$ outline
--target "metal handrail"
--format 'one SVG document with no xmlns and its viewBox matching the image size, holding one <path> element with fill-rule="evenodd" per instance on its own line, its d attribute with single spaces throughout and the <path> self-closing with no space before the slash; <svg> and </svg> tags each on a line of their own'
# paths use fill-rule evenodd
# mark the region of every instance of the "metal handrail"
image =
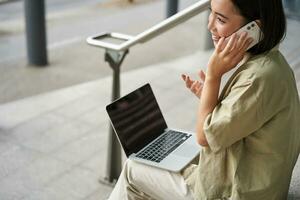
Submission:
<svg viewBox="0 0 300 200">
<path fill-rule="evenodd" d="M 135 36 L 128 35 L 119 33 L 101 33 L 97 35 L 93 36 L 87 38 L 87 43 L 91 45 L 105 49 L 105 59 L 109 64 L 113 71 L 112 94 L 112 102 L 120 97 L 120 69 L 121 65 L 129 51 L 129 48 L 136 44 L 145 42 L 184 22 L 196 15 L 206 10 L 209 6 L 211 0 L 201 0 L 193 5 L 170 17 L 149 29 Z M 106 177 L 104 177 L 104 180 L 100 180 L 101 182 L 107 184 L 111 184 L 115 182 L 118 177 L 121 171 L 122 164 L 121 163 L 121 149 L 113 129 L 110 125 L 109 136 L 107 171 Z M 109 43 L 103 39 L 116 39 L 123 42 L 120 44 Z"/>
<path fill-rule="evenodd" d="M 123 51 L 127 50 L 132 46 L 138 43 L 143 43 L 151 39 L 180 24 L 184 22 L 198 14 L 204 11 L 208 8 L 210 4 L 210 0 L 201 0 L 176 14 L 172 16 L 143 32 L 135 36 L 126 35 L 121 33 L 103 33 L 93 36 L 87 38 L 87 43 L 91 45 L 106 49 L 117 51 Z M 126 41 L 118 45 L 108 42 L 100 41 L 100 40 L 106 38 L 112 38 Z"/>
</svg>

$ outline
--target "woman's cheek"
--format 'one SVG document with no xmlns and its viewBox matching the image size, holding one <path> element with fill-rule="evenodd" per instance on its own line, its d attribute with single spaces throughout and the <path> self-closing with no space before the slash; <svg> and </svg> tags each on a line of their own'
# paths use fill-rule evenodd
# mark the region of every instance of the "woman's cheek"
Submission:
<svg viewBox="0 0 300 200">
<path fill-rule="evenodd" d="M 235 30 L 231 27 L 226 26 L 226 24 L 222 25 L 220 25 L 217 27 L 218 33 L 220 37 L 226 37 L 230 36 L 233 32 L 232 30 Z"/>
</svg>

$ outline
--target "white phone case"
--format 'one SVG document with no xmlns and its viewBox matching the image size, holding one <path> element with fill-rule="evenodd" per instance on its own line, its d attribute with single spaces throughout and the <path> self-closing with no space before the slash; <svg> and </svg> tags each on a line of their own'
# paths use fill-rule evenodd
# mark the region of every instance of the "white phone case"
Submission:
<svg viewBox="0 0 300 200">
<path fill-rule="evenodd" d="M 247 32 L 247 37 L 249 37 L 253 38 L 253 40 L 252 42 L 247 49 L 247 50 L 251 48 L 255 45 L 262 40 L 263 36 L 263 34 L 260 28 L 255 21 L 252 21 L 239 29 L 236 33 L 239 35 L 243 32 Z M 229 37 L 225 39 L 228 40 L 229 40 L 230 37 Z"/>
</svg>

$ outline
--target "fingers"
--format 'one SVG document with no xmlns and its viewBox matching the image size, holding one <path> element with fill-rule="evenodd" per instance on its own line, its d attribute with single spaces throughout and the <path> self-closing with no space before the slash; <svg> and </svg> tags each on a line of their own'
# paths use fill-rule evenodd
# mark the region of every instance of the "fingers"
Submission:
<svg viewBox="0 0 300 200">
<path fill-rule="evenodd" d="M 181 75 L 182 78 L 185 82 L 187 88 L 191 90 L 191 92 L 193 92 L 196 96 L 200 98 L 201 92 L 203 87 L 203 83 L 205 78 L 205 73 L 201 70 L 199 73 L 199 75 L 201 79 L 201 81 L 195 81 L 190 79 L 190 77 L 184 74 Z"/>
<path fill-rule="evenodd" d="M 229 41 L 226 46 L 224 50 L 224 51 L 225 54 L 230 53 L 233 49 L 237 49 L 235 48 L 238 37 L 236 33 L 235 33 L 230 37 Z"/>
<path fill-rule="evenodd" d="M 242 50 L 246 51 L 247 49 L 253 41 L 253 38 L 247 38 L 247 39 L 243 45 L 243 46 Z"/>
<path fill-rule="evenodd" d="M 246 52 L 247 50 L 247 49 L 251 43 L 252 43 L 253 39 L 249 37 L 250 38 L 245 37 L 241 43 L 237 51 L 236 50 L 235 57 L 237 58 L 241 57 L 242 58 Z"/>
<path fill-rule="evenodd" d="M 239 50 L 242 50 L 247 41 L 246 38 L 247 40 L 247 34 L 248 36 L 247 32 L 243 32 L 240 37 L 238 41 L 238 46 L 239 44 L 238 48 L 239 46 Z"/>
<path fill-rule="evenodd" d="M 195 93 L 195 94 L 199 99 L 201 97 L 203 86 L 203 85 L 202 83 Z"/>
<path fill-rule="evenodd" d="M 245 53 L 247 50 L 247 49 L 253 41 L 253 38 L 247 38 L 244 42 L 243 44 L 238 52 L 237 56 L 235 57 L 240 57 L 238 56 L 242 57 Z"/>
<path fill-rule="evenodd" d="M 190 89 L 196 96 L 200 98 L 203 86 L 203 83 L 198 82 L 200 81 L 195 81 L 192 85 Z"/>
<path fill-rule="evenodd" d="M 224 54 L 226 55 L 230 53 L 234 58 L 239 57 L 239 55 L 241 55 L 243 56 L 247 50 L 247 49 L 252 42 L 254 40 L 250 37 L 246 37 L 248 36 L 247 32 L 243 32 L 240 36 L 234 36 L 232 37 L 227 45 L 224 50 Z"/>
<path fill-rule="evenodd" d="M 198 81 L 193 81 L 195 82 L 191 85 L 190 90 L 194 93 L 195 93 L 197 89 L 200 85 L 200 82 Z"/>
<path fill-rule="evenodd" d="M 188 76 L 184 74 L 181 75 L 181 76 L 183 80 L 184 81 L 185 81 L 187 87 L 190 88 L 191 86 L 195 81 L 193 80 Z M 206 78 L 205 72 L 202 70 L 201 69 L 198 73 L 198 76 L 200 77 L 200 81 L 202 84 L 205 80 L 205 76 Z"/>
<path fill-rule="evenodd" d="M 216 48 L 217 52 L 220 52 L 224 49 L 224 45 L 227 45 L 223 42 L 225 41 L 225 37 L 222 37 L 218 42 Z"/>
<path fill-rule="evenodd" d="M 204 82 L 205 80 L 206 75 L 205 74 L 203 70 L 201 70 L 198 72 L 198 76 L 199 76 L 201 81 Z"/>
<path fill-rule="evenodd" d="M 185 82 L 187 88 L 190 88 L 191 86 L 194 82 L 194 81 L 190 79 L 190 77 L 184 74 L 180 75 L 182 76 L 182 78 Z"/>
</svg>

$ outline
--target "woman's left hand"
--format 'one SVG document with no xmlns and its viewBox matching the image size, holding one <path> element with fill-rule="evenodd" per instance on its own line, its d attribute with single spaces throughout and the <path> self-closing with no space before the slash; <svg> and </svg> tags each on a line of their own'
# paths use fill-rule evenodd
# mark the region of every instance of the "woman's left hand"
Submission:
<svg viewBox="0 0 300 200">
<path fill-rule="evenodd" d="M 214 78 L 221 78 L 223 74 L 224 74 L 229 71 L 237 65 L 243 58 L 246 52 L 247 48 L 251 43 L 254 40 L 251 38 L 247 38 L 247 33 L 245 32 L 238 37 L 236 33 L 233 34 L 227 44 L 224 43 L 225 39 L 224 37 L 220 39 L 213 54 L 210 59 L 208 63 L 207 78 L 213 77 Z"/>
</svg>

